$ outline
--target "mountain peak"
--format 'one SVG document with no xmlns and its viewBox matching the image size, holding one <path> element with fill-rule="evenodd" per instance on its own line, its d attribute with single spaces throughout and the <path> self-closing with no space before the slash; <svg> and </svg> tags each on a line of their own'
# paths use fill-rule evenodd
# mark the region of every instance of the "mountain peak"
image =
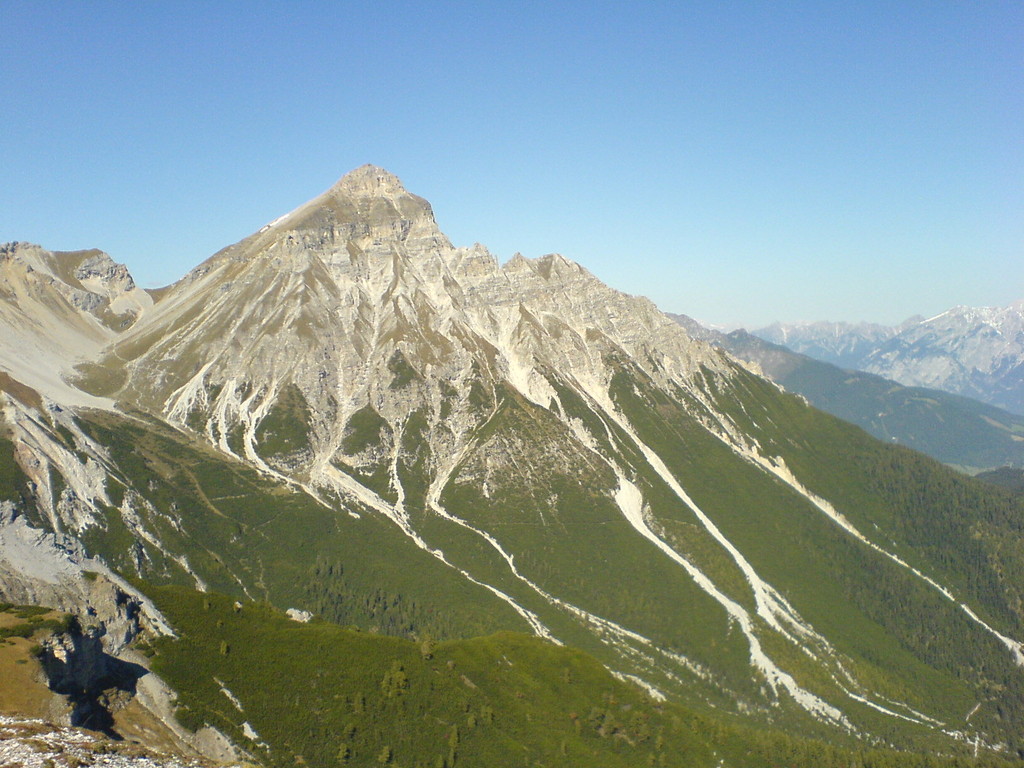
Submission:
<svg viewBox="0 0 1024 768">
<path fill-rule="evenodd" d="M 366 164 L 347 173 L 328 191 L 332 193 L 338 193 L 357 196 L 386 197 L 409 194 L 398 177 L 383 168 L 370 164 Z"/>
<path fill-rule="evenodd" d="M 407 191 L 397 176 L 378 166 L 366 164 L 349 172 L 325 192 L 296 209 L 265 226 L 260 233 L 272 230 L 277 233 L 302 232 L 311 237 L 313 243 L 319 247 L 325 243 L 354 242 L 359 249 L 368 251 L 381 250 L 390 253 L 391 244 L 398 242 L 419 251 L 451 247 L 450 243 L 437 227 L 432 208 L 426 200 Z"/>
</svg>

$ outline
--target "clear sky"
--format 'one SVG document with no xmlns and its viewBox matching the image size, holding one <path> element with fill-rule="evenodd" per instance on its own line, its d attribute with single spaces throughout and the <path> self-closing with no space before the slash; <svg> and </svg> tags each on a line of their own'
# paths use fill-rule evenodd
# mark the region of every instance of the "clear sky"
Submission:
<svg viewBox="0 0 1024 768">
<path fill-rule="evenodd" d="M 440 226 L 458 246 L 482 241 L 501 259 L 560 251 L 613 286 L 707 322 L 755 327 L 776 320 L 868 320 L 890 323 L 960 305 L 1003 305 L 1024 297 L 1024 3 L 983 0 L 744 2 L 258 2 L 0 2 L 0 241 L 29 240 L 54 250 L 100 247 L 127 264 L 142 286 L 170 283 L 208 256 L 323 191 L 348 170 L 368 162 L 385 167 L 432 203 Z"/>
</svg>

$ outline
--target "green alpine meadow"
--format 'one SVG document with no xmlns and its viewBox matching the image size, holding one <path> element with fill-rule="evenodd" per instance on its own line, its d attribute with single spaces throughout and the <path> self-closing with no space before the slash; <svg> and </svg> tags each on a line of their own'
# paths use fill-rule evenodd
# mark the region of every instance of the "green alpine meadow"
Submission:
<svg viewBox="0 0 1024 768">
<path fill-rule="evenodd" d="M 97 724 L 113 738 L 154 739 L 177 754 L 225 763 L 271 766 L 805 766 L 1014 766 L 1024 761 L 1024 498 L 818 410 L 686 329 L 647 300 L 616 291 L 559 254 L 500 262 L 482 246 L 455 247 L 438 228 L 430 205 L 384 169 L 364 165 L 312 200 L 217 253 L 169 287 L 147 292 L 101 251 L 55 252 L 20 242 L 0 248 L 0 331 L 8 340 L 0 359 L 0 600 L 58 610 L 70 618 L 22 628 L 24 665 L 76 687 L 65 714 L 73 725 Z M 972 447 L 980 464 L 1003 450 Z M 932 423 L 927 441 L 949 439 Z"/>
</svg>

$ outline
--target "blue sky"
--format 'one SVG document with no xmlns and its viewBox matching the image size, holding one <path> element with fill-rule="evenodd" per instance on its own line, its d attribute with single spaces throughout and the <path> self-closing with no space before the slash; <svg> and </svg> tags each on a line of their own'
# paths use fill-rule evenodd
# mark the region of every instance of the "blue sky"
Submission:
<svg viewBox="0 0 1024 768">
<path fill-rule="evenodd" d="M 482 241 L 499 257 L 563 252 L 615 287 L 708 322 L 755 327 L 775 320 L 860 319 L 891 323 L 958 304 L 1001 305 L 1024 298 L 1024 5 L 1019 2 L 523 2 L 57 3 L 0 0 L 0 105 L 0 240 L 29 240 L 54 250 L 100 247 L 127 265 L 148 288 L 172 282 L 201 260 L 324 190 L 348 170 L 368 162 L 388 168 L 432 204 L 441 227 L 458 246 Z"/>
</svg>

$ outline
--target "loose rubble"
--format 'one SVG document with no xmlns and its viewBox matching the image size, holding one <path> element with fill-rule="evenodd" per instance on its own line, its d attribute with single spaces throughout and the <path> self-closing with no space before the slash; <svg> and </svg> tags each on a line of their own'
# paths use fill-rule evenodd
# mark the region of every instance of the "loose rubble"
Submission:
<svg viewBox="0 0 1024 768">
<path fill-rule="evenodd" d="M 100 768 L 209 768 L 215 764 L 208 761 L 156 753 L 134 742 L 112 740 L 99 734 L 78 728 L 60 726 L 37 719 L 24 719 L 0 715 L 0 764 L 6 768 L 84 768 L 91 765 Z"/>
</svg>

